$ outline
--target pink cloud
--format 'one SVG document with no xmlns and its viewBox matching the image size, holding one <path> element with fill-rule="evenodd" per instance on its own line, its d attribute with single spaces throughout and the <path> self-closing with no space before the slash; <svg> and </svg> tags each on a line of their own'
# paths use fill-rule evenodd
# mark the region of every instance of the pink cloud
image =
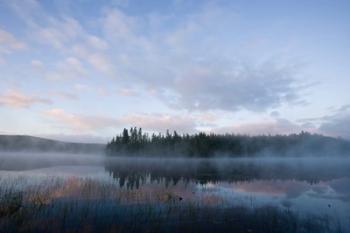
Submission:
<svg viewBox="0 0 350 233">
<path fill-rule="evenodd" d="M 52 104 L 51 100 L 34 96 L 25 95 L 24 93 L 17 91 L 13 90 L 9 90 L 11 91 L 8 91 L 4 94 L 0 95 L 0 105 L 2 105 L 19 108 L 27 108 L 33 105 L 34 104 Z"/>
<path fill-rule="evenodd" d="M 45 112 L 46 116 L 55 120 L 69 127 L 74 131 L 89 131 L 102 129 L 107 128 L 116 128 L 131 127 L 135 126 L 144 128 L 146 130 L 160 132 L 165 132 L 167 129 L 172 130 L 176 130 L 180 132 L 188 133 L 195 132 L 195 120 L 190 117 L 185 117 L 176 115 L 160 114 L 153 113 L 151 114 L 129 114 L 119 117 L 107 117 L 91 115 L 74 114 L 66 112 L 64 109 L 57 108 L 53 108 Z"/>
<path fill-rule="evenodd" d="M 139 126 L 147 130 L 153 131 L 164 132 L 168 129 L 171 130 L 176 130 L 179 132 L 191 133 L 196 131 L 195 128 L 196 127 L 195 120 L 191 117 L 181 116 L 177 115 L 163 114 L 129 114 L 124 116 L 120 120 L 120 122 L 125 124 Z"/>
<path fill-rule="evenodd" d="M 54 119 L 61 123 L 62 123 L 69 126 L 74 130 L 94 130 L 103 128 L 112 127 L 118 125 L 118 123 L 117 119 L 109 118 L 110 117 L 94 116 L 89 116 L 69 113 L 62 109 L 56 108 L 49 110 L 45 112 L 45 115 Z"/>
</svg>

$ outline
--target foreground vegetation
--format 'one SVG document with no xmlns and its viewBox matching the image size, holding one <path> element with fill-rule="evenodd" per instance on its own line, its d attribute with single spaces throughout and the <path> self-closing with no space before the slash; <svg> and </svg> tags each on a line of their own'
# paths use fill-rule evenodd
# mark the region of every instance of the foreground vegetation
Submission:
<svg viewBox="0 0 350 233">
<path fill-rule="evenodd" d="M 163 156 L 213 157 L 218 155 L 235 157 L 242 156 L 271 155 L 283 156 L 322 155 L 344 155 L 350 152 L 350 142 L 343 140 L 305 132 L 297 134 L 283 135 L 269 135 L 255 136 L 228 134 L 223 135 L 200 133 L 192 135 L 187 134 L 179 135 L 175 130 L 172 134 L 168 131 L 164 134 L 153 134 L 143 133 L 142 129 L 134 127 L 129 130 L 124 129 L 122 133 L 113 138 L 106 146 L 106 150 L 109 155 L 124 155 Z"/>
<path fill-rule="evenodd" d="M 313 162 L 307 163 L 308 159 L 298 159 L 296 163 L 286 166 L 287 159 L 274 160 L 267 159 L 266 164 L 261 164 L 264 159 L 184 159 L 130 158 L 106 158 L 105 170 L 111 175 L 101 176 L 100 170 L 90 177 L 90 171 L 83 176 L 70 175 L 70 170 L 79 170 L 78 165 L 61 171 L 66 172 L 64 176 L 46 175 L 44 171 L 23 173 L 2 171 L 0 178 L 0 232 L 13 233 L 21 232 L 26 233 L 50 233 L 61 232 L 65 233 L 104 232 L 168 232 L 172 233 L 183 232 L 256 232 L 265 233 L 269 232 L 305 233 L 309 232 L 350 233 L 349 216 L 340 205 L 347 205 L 349 194 L 346 188 L 349 183 L 349 176 L 347 159 L 339 159 L 341 166 L 337 162 L 332 165 L 328 163 L 329 159 L 322 160 L 323 165 Z M 298 206 L 308 200 L 311 190 L 317 190 L 318 196 L 314 197 L 310 196 L 310 204 L 316 199 L 323 199 L 319 204 L 309 206 L 308 211 Z M 272 197 L 267 203 L 257 197 L 265 194 Z M 314 185 L 313 180 L 316 178 L 329 181 Z M 256 161 L 265 168 L 259 168 L 249 162 L 243 161 Z M 334 188 L 330 195 L 323 194 Z M 244 182 L 244 180 L 255 180 L 259 182 Z M 298 180 L 310 180 L 311 184 Z M 236 182 L 232 186 L 228 182 Z M 275 191 L 281 195 L 275 196 Z M 328 199 L 340 198 L 333 201 Z M 232 163 L 238 161 L 236 165 Z M 308 194 L 300 199 L 304 194 Z"/>
<path fill-rule="evenodd" d="M 249 207 L 237 205 L 233 206 L 215 202 L 211 204 L 201 202 L 193 203 L 180 199 L 172 194 L 154 196 L 154 202 L 143 199 L 150 196 L 146 192 L 141 199 L 139 192 L 116 189 L 112 184 L 97 183 L 91 180 L 76 180 L 60 181 L 52 180 L 48 186 L 42 184 L 38 186 L 32 186 L 27 190 L 1 189 L 0 196 L 0 232 L 14 233 L 19 232 L 39 233 L 54 232 L 70 233 L 75 232 L 79 233 L 90 232 L 171 232 L 259 232 L 292 233 L 301 232 L 305 233 L 312 232 L 347 232 L 332 216 L 299 215 L 288 208 L 281 208 L 274 206 Z"/>
</svg>

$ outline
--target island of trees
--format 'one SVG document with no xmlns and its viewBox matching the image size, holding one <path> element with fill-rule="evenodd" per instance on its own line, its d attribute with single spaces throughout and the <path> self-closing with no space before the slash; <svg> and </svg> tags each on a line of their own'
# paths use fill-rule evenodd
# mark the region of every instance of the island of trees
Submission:
<svg viewBox="0 0 350 233">
<path fill-rule="evenodd" d="M 143 133 L 142 128 L 131 127 L 129 130 L 124 128 L 121 134 L 113 137 L 111 141 L 107 143 L 106 150 L 107 154 L 113 156 L 148 156 L 171 157 L 175 156 L 190 157 L 212 157 L 216 156 L 237 157 L 246 157 L 270 155 L 277 156 L 321 156 L 350 155 L 350 142 L 339 138 L 334 138 L 302 131 L 300 134 L 280 135 L 266 135 L 254 136 L 234 134 L 207 134 L 202 132 L 195 134 L 179 134 L 175 131 L 170 134 L 169 130 L 164 134 L 160 133 L 156 134 Z"/>
</svg>

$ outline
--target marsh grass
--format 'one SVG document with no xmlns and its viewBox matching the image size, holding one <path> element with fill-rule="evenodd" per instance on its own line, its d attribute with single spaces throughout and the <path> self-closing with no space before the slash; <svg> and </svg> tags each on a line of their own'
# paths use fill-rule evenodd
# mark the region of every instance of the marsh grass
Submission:
<svg viewBox="0 0 350 233">
<path fill-rule="evenodd" d="M 117 183 L 99 182 L 95 180 L 72 178 L 66 180 L 50 178 L 45 182 L 41 182 L 36 185 L 27 185 L 22 189 L 17 188 L 23 180 L 19 178 L 6 187 L 1 182 L 0 199 L 0 232 L 27 232 L 31 233 L 52 232 L 75 232 L 79 233 L 90 232 L 214 232 L 282 232 L 286 233 L 299 232 L 346 232 L 339 224 L 339 221 L 334 220 L 329 216 L 302 215 L 287 209 L 279 208 L 274 206 L 248 207 L 241 205 L 230 205 L 224 202 L 210 202 L 200 199 L 194 202 L 180 199 L 177 194 L 169 192 L 149 193 L 136 190 L 120 189 Z"/>
</svg>

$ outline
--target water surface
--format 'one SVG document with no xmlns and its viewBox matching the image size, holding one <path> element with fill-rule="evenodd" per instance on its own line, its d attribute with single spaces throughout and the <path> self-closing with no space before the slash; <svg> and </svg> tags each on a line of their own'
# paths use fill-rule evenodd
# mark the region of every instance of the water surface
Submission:
<svg viewBox="0 0 350 233">
<path fill-rule="evenodd" d="M 175 232 L 182 230 L 199 231 L 203 228 L 194 228 L 190 224 L 199 222 L 208 229 L 227 231 L 231 229 L 241 232 L 270 232 L 269 228 L 264 229 L 259 228 L 259 219 L 267 218 L 271 222 L 271 227 L 277 232 L 349 232 L 350 226 L 350 159 L 338 158 L 310 158 L 198 159 L 124 158 L 110 158 L 98 155 L 2 153 L 0 157 L 0 181 L 2 206 L 6 206 L 8 196 L 20 196 L 21 208 L 10 214 L 3 212 L 1 227 L 9 231 L 17 232 L 24 228 L 39 232 L 53 231 L 51 223 L 45 228 L 35 227 L 35 221 L 51 222 L 50 216 L 64 212 L 67 216 L 63 219 L 54 220 L 62 232 L 78 230 L 92 217 L 95 222 L 88 227 L 92 229 L 107 229 L 112 225 L 121 231 L 162 231 L 170 227 Z M 13 222 L 13 216 L 24 210 L 31 212 L 30 217 L 24 217 L 24 223 Z M 241 228 L 237 228 L 233 221 L 240 222 Z M 32 227 L 26 226 L 25 222 L 30 222 Z M 204 219 L 218 219 L 210 222 Z"/>
</svg>

